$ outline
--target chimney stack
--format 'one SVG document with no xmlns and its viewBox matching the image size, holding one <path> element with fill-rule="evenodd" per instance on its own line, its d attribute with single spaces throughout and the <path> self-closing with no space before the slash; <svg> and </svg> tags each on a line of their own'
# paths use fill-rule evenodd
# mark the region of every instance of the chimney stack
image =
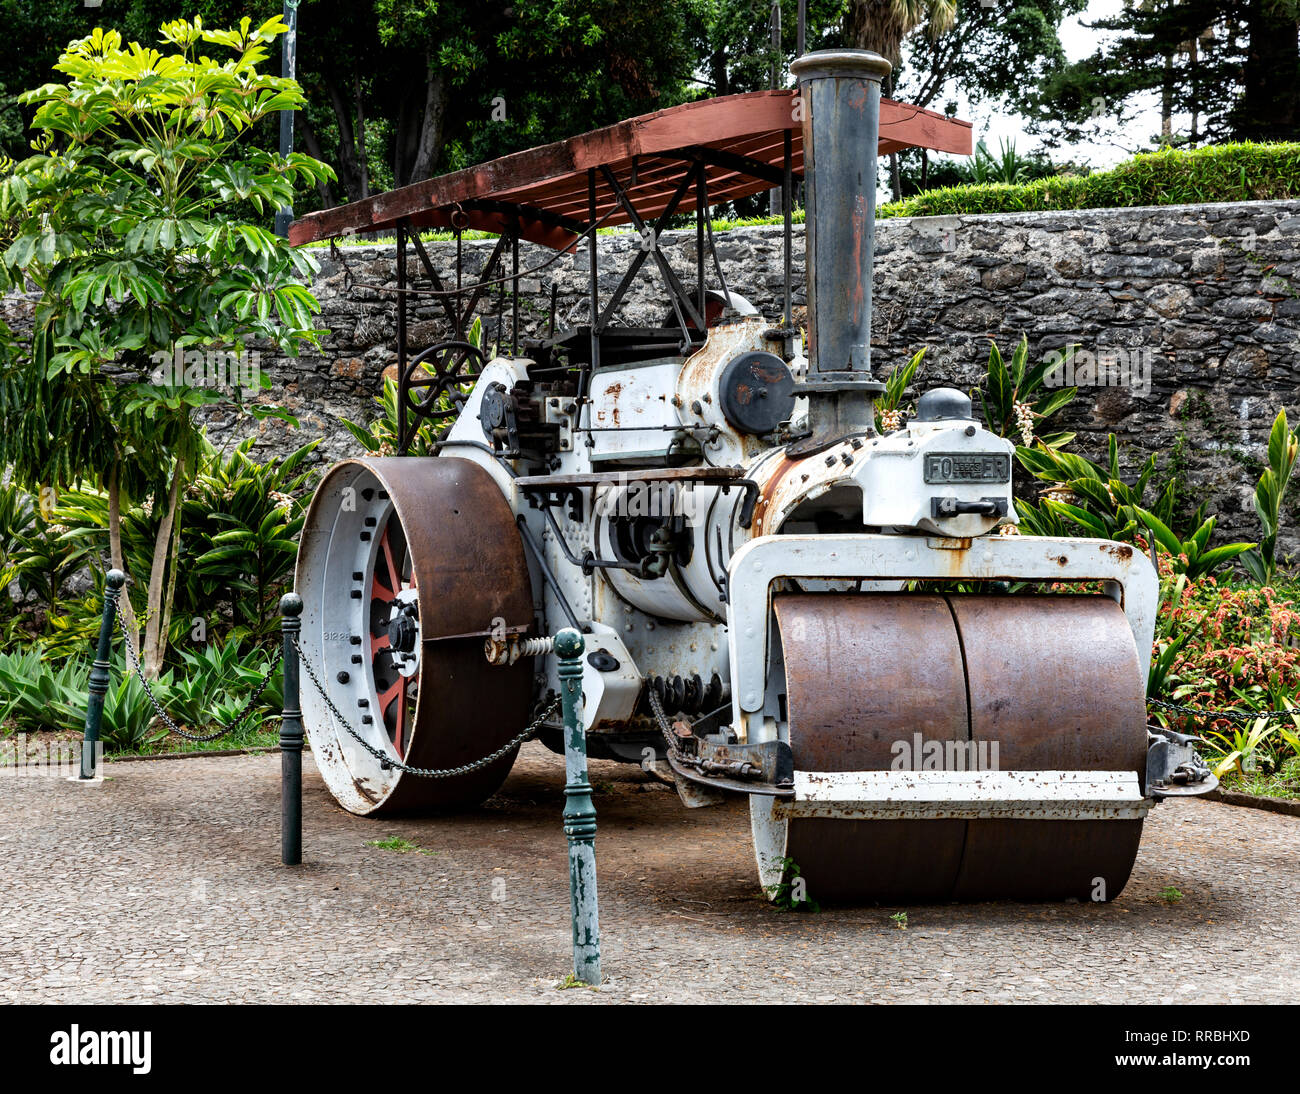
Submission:
<svg viewBox="0 0 1300 1094">
<path fill-rule="evenodd" d="M 864 432 L 873 425 L 873 397 L 885 387 L 873 379 L 870 363 L 871 304 L 881 83 L 892 67 L 881 55 L 866 50 L 826 50 L 806 54 L 792 62 L 791 71 L 797 76 L 802 115 L 805 194 L 809 374 L 796 391 L 809 397 L 811 437 L 791 447 L 791 454 L 808 455 L 849 434 Z"/>
</svg>

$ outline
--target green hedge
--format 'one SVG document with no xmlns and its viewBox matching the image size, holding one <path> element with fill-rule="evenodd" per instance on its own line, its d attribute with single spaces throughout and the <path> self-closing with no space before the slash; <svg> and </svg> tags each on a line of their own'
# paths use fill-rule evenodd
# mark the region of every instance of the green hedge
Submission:
<svg viewBox="0 0 1300 1094">
<path fill-rule="evenodd" d="M 1063 176 L 1040 179 L 1026 184 L 984 184 L 937 189 L 879 207 L 879 217 L 946 215 L 1263 200 L 1300 199 L 1300 142 L 1264 144 L 1238 143 L 1188 150 L 1165 150 L 1138 156 L 1114 168 L 1084 176 Z"/>
</svg>

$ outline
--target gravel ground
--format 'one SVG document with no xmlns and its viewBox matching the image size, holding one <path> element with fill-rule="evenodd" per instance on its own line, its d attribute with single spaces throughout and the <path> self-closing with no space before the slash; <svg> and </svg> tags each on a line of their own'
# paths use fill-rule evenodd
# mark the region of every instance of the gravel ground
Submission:
<svg viewBox="0 0 1300 1094">
<path fill-rule="evenodd" d="M 99 786 L 36 777 L 0 780 L 9 804 L 0 849 L 0 1000 L 16 1002 L 294 1002 L 439 1001 L 592 1004 L 615 1002 L 1296 1002 L 1300 997 L 1300 819 L 1203 801 L 1163 805 L 1149 817 L 1134 876 L 1113 904 L 912 906 L 906 931 L 894 928 L 891 908 L 829 909 L 813 916 L 780 912 L 758 897 L 743 804 L 687 812 L 672 791 L 636 769 L 598 761 L 591 766 L 600 827 L 597 841 L 605 984 L 599 991 L 556 988 L 570 966 L 566 849 L 560 821 L 564 769 L 560 758 L 530 743 L 501 792 L 472 816 L 370 821 L 340 811 L 307 758 L 304 800 L 305 864 L 287 869 L 278 862 L 278 755 L 112 764 Z M 394 835 L 422 849 L 399 853 L 367 845 Z M 1160 899 L 1167 886 L 1185 894 L 1175 905 Z"/>
</svg>

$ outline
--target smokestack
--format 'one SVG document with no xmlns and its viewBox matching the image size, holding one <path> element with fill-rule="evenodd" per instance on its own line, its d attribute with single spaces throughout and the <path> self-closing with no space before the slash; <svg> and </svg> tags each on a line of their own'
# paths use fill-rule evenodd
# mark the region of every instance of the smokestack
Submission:
<svg viewBox="0 0 1300 1094">
<path fill-rule="evenodd" d="M 850 433 L 862 432 L 872 426 L 872 397 L 885 387 L 873 379 L 870 366 L 871 301 L 881 83 L 892 67 L 884 57 L 866 50 L 827 50 L 806 54 L 793 62 L 790 69 L 797 76 L 802 115 L 805 192 L 809 375 L 798 391 L 809 396 L 812 437 L 791 448 L 792 454 L 807 455 Z"/>
</svg>

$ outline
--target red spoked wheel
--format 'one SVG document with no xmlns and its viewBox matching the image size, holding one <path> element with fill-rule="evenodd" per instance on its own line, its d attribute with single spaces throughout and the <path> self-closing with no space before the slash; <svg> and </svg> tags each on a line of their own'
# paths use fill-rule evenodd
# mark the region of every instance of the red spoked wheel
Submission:
<svg viewBox="0 0 1300 1094">
<path fill-rule="evenodd" d="M 371 669 L 377 696 L 377 713 L 399 758 L 406 759 L 418 689 L 416 678 L 419 662 L 412 656 L 416 631 L 412 612 L 418 612 L 418 595 L 415 591 L 412 558 L 400 521 L 394 512 L 385 522 L 379 541 L 370 590 L 370 620 L 369 649 Z"/>
</svg>

